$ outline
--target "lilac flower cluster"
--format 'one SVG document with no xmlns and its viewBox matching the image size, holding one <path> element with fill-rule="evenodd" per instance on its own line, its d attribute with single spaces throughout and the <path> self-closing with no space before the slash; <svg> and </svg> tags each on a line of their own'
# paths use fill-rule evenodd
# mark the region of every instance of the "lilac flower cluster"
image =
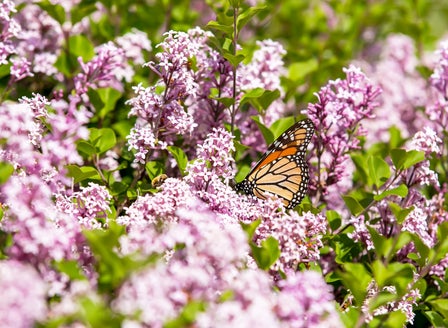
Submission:
<svg viewBox="0 0 448 328">
<path fill-rule="evenodd" d="M 72 182 L 66 175 L 66 164 L 81 163 L 81 159 L 75 149 L 75 140 L 86 131 L 83 125 L 87 121 L 79 114 L 56 108 L 48 112 L 47 107 L 50 103 L 46 98 L 36 93 L 30 98 L 23 98 L 20 104 L 12 103 L 5 103 L 0 106 L 0 139 L 4 140 L 0 150 L 0 160 L 13 166 L 14 172 L 5 183 L 0 186 L 0 203 L 2 203 L 3 217 L 0 223 L 0 229 L 12 235 L 12 245 L 5 251 L 10 259 L 15 259 L 35 266 L 45 281 L 51 283 L 50 294 L 60 293 L 64 286 L 64 278 L 50 266 L 53 261 L 76 259 L 83 262 L 83 255 L 76 253 L 76 248 L 81 247 L 84 241 L 79 223 L 59 211 L 55 206 L 54 199 L 57 194 L 71 192 L 67 187 Z"/>
<path fill-rule="evenodd" d="M 381 105 L 375 108 L 375 117 L 369 120 L 364 123 L 365 128 L 369 130 L 369 137 L 366 141 L 368 145 L 378 141 L 386 142 L 389 137 L 389 133 L 388 129 L 393 126 L 397 127 L 401 132 L 403 137 L 408 137 L 417 131 L 422 129 L 426 121 L 422 114 L 418 109 L 424 106 L 428 101 L 430 97 L 427 86 L 427 82 L 418 71 L 418 66 L 422 64 L 416 55 L 414 41 L 406 35 L 394 34 L 388 37 L 381 46 L 379 57 L 379 61 L 373 62 L 367 58 L 357 63 L 364 69 L 375 84 L 379 85 L 382 90 L 382 93 L 378 100 Z"/>
<path fill-rule="evenodd" d="M 60 24 L 54 19 L 44 10 L 34 3 L 25 3 L 20 11 L 15 17 L 22 30 L 19 37 L 15 40 L 14 44 L 18 58 L 21 58 L 20 65 L 22 71 L 26 71 L 27 66 L 29 70 L 28 76 L 35 74 L 50 76 L 60 80 L 62 79 L 62 74 L 58 72 L 54 65 L 58 56 L 61 52 L 64 39 L 64 32 Z"/>
<path fill-rule="evenodd" d="M 327 321 L 333 327 L 341 326 L 334 307 L 331 291 L 318 273 L 314 273 L 293 275 L 281 285 L 281 292 L 274 292 L 272 280 L 263 271 L 245 268 L 249 251 L 246 237 L 239 225 L 223 224 L 219 216 L 204 203 L 194 197 L 180 180 L 168 178 L 162 186 L 162 191 L 152 196 L 143 196 L 127 210 L 126 216 L 121 219 L 122 223 L 127 225 L 129 233 L 121 239 L 121 249 L 128 254 L 134 254 L 137 249 L 146 254 L 158 253 L 164 256 L 166 260 L 133 275 L 120 289 L 119 295 L 113 304 L 115 310 L 135 319 L 134 324 L 142 323 L 149 326 L 161 326 L 164 322 L 177 317 L 182 309 L 190 302 L 204 302 L 208 304 L 204 312 L 199 313 L 196 322 L 199 327 L 222 326 L 232 323 L 239 325 L 253 324 L 263 327 L 297 326 L 300 321 L 299 327 L 313 327 Z M 223 299 L 220 296 L 228 293 L 231 297 Z M 164 203 L 172 204 L 169 208 L 162 208 Z M 310 281 L 316 282 L 310 285 Z"/>
<path fill-rule="evenodd" d="M 144 65 L 150 67 L 160 78 L 158 85 L 144 88 L 141 84 L 134 88 L 136 96 L 127 102 L 132 107 L 129 116 L 137 116 L 137 121 L 129 137 L 129 149 L 136 149 L 136 162 L 144 163 L 147 153 L 151 150 L 164 148 L 174 142 L 178 135 L 184 135 L 184 138 L 188 138 L 197 126 L 189 109 L 185 110 L 183 105 L 188 97 L 197 98 L 198 86 L 191 65 L 192 60 L 202 52 L 209 34 L 197 28 L 186 32 L 166 32 L 164 41 L 158 45 L 163 51 L 156 54 L 157 62 L 149 62 Z"/>
<path fill-rule="evenodd" d="M 423 243 L 429 247 L 433 246 L 437 240 L 436 235 L 437 226 L 440 222 L 436 224 L 428 224 L 432 220 L 427 219 L 435 214 L 433 213 L 444 213 L 442 204 L 438 204 L 431 200 L 427 200 L 420 190 L 421 186 L 431 186 L 440 191 L 440 188 L 437 173 L 430 169 L 429 160 L 425 160 L 400 173 L 395 182 L 388 187 L 393 188 L 397 187 L 401 184 L 405 184 L 409 189 L 408 195 L 404 198 L 400 200 L 400 205 L 406 207 L 414 206 L 413 210 L 406 218 L 399 228 L 386 200 L 380 201 L 372 207 L 372 212 L 382 218 L 375 225 L 364 221 L 366 216 L 352 217 L 350 221 L 354 228 L 354 232 L 349 234 L 354 240 L 364 243 L 368 249 L 373 249 L 373 244 L 370 234 L 367 229 L 367 225 L 370 225 L 383 235 L 387 236 L 398 233 L 400 231 L 408 231 L 419 236 Z M 440 149 L 441 141 L 431 128 L 425 128 L 426 130 L 417 132 L 407 145 L 408 150 L 416 150 L 425 152 L 428 159 L 430 155 L 440 153 Z M 408 253 L 416 251 L 412 243 L 400 251 L 401 256 L 405 257 Z M 391 196 L 388 200 L 395 199 Z M 429 206 L 432 202 L 435 205 Z"/>
<path fill-rule="evenodd" d="M 21 30 L 20 26 L 14 18 L 12 18 L 13 13 L 17 12 L 13 1 L 5 0 L 0 5 L 0 25 L 2 26 L 2 30 L 0 36 L 0 65 L 4 65 L 8 63 L 8 58 L 16 52 L 14 44 L 13 39 L 19 37 Z"/>
<path fill-rule="evenodd" d="M 342 193 L 348 190 L 344 180 L 352 174 L 348 152 L 359 148 L 359 141 L 358 136 L 364 135 L 365 131 L 360 123 L 363 120 L 373 117 L 373 111 L 378 105 L 376 99 L 382 90 L 375 85 L 355 66 L 344 69 L 347 79 L 331 81 L 316 94 L 319 101 L 315 104 L 309 104 L 306 112 L 316 127 L 316 131 L 313 141 L 315 157 L 312 161 L 318 164 L 311 165 L 310 172 L 311 179 L 310 190 L 321 198 L 317 201 L 327 200 L 330 210 L 340 203 L 340 199 L 336 199 L 330 195 Z M 335 186 L 338 191 L 334 190 Z"/>
<path fill-rule="evenodd" d="M 26 328 L 34 326 L 37 322 L 45 319 L 47 313 L 46 292 L 47 287 L 45 283 L 34 268 L 30 266 L 14 260 L 4 260 L 0 262 L 0 288 L 2 291 L 2 300 L 0 303 L 0 321 L 3 327 L 9 327 Z"/>
<path fill-rule="evenodd" d="M 367 323 L 371 321 L 374 316 L 382 315 L 396 311 L 402 311 L 406 316 L 406 322 L 413 324 L 413 322 L 415 315 L 413 308 L 421 297 L 420 291 L 417 289 L 412 289 L 397 301 L 388 302 L 387 304 L 375 309 L 373 312 L 370 312 L 369 305 L 372 300 L 377 297 L 380 291 L 377 285 L 372 281 L 369 286 L 367 290 L 368 290 L 367 298 L 362 306 L 362 313 L 366 316 L 365 321 Z M 397 294 L 396 288 L 393 286 L 385 286 L 382 290 L 389 293 L 393 294 Z"/>
<path fill-rule="evenodd" d="M 96 49 L 96 55 L 93 59 L 86 63 L 85 64 L 80 56 L 78 60 L 82 70 L 74 79 L 74 83 L 77 94 L 80 95 L 85 94 L 89 88 L 114 87 L 121 90 L 121 83 L 118 82 L 125 76 L 120 69 L 124 69 L 124 50 L 115 46 L 112 42 L 102 45 Z"/>
<path fill-rule="evenodd" d="M 108 219 L 107 215 L 110 211 L 109 202 L 112 198 L 108 191 L 105 187 L 90 182 L 88 187 L 81 187 L 81 191 L 75 192 L 70 196 L 62 195 L 57 195 L 59 196 L 56 202 L 57 208 L 63 213 L 69 214 L 71 218 L 77 219 L 81 227 L 88 229 L 97 229 L 107 227 Z"/>
<path fill-rule="evenodd" d="M 220 126 L 226 121 L 230 121 L 230 113 L 222 99 L 233 97 L 233 67 L 217 52 L 206 43 L 212 34 L 196 28 L 185 32 L 171 31 L 165 34 L 165 40 L 157 46 L 163 50 L 155 55 L 157 60 L 145 64 L 160 78 L 156 85 L 144 88 L 141 84 L 134 88 L 136 96 L 127 102 L 132 107 L 129 116 L 137 116 L 137 122 L 129 137 L 131 150 L 136 150 L 136 162 L 143 162 L 150 150 L 164 149 L 159 146 L 171 145 L 182 134 L 186 145 L 190 144 L 192 152 L 196 144 L 200 143 L 214 127 Z M 280 77 L 285 71 L 281 58 L 285 52 L 279 43 L 268 40 L 258 44 L 260 49 L 255 52 L 251 61 L 246 65 L 240 64 L 236 82 L 236 106 L 245 92 L 255 88 L 264 88 L 268 90 L 281 90 Z M 248 111 L 237 113 L 236 124 L 243 134 L 244 143 L 256 150 L 265 150 L 265 146 L 258 142 L 261 135 L 256 125 L 249 116 L 259 114 L 253 107 Z M 263 116 L 266 124 L 270 124 L 284 113 L 284 106 L 278 101 L 273 103 Z M 187 155 L 191 151 L 187 147 Z"/>
<path fill-rule="evenodd" d="M 270 40 L 257 41 L 258 48 L 254 53 L 250 62 L 246 65 L 241 65 L 238 71 L 237 78 L 239 94 L 238 99 L 242 97 L 245 92 L 258 88 L 273 91 L 278 90 L 283 97 L 283 89 L 281 85 L 281 77 L 286 74 L 286 69 L 282 57 L 287 53 L 282 45 L 278 42 Z M 255 151 L 262 152 L 266 150 L 265 146 L 258 141 L 263 137 L 254 121 L 249 119 L 252 116 L 260 114 L 255 108 L 251 108 L 245 112 L 238 111 L 236 118 L 237 124 L 242 134 L 242 143 L 252 148 L 251 155 L 255 155 Z M 261 117 L 263 123 L 268 126 L 286 114 L 286 107 L 280 97 L 273 102 Z"/>
<path fill-rule="evenodd" d="M 299 263 L 317 262 L 320 258 L 320 249 L 323 245 L 322 238 L 327 229 L 327 222 L 321 214 L 315 215 L 310 212 L 306 212 L 300 215 L 296 212 L 291 212 L 287 213 L 276 210 L 280 207 L 278 200 L 268 200 L 260 209 L 257 214 L 262 220 L 255 233 L 254 242 L 260 245 L 262 241 L 271 236 L 275 238 L 279 243 L 279 247 L 281 251 L 280 257 L 270 269 L 274 275 L 279 272 L 283 272 L 289 274 L 296 271 Z"/>
<path fill-rule="evenodd" d="M 312 271 L 295 272 L 279 283 L 281 291 L 279 295 L 279 310 L 281 318 L 287 322 L 290 327 L 341 327 L 343 326 L 337 313 L 333 301 L 332 288 L 325 283 L 320 274 Z"/>
<path fill-rule="evenodd" d="M 232 155 L 235 150 L 233 143 L 233 136 L 228 132 L 221 128 L 217 129 L 213 129 L 203 144 L 198 146 L 196 156 L 195 162 L 187 166 L 186 171 L 189 173 L 185 180 L 195 187 L 196 190 L 201 191 L 208 192 L 208 188 L 210 184 L 213 185 L 214 181 L 222 178 L 225 183 L 228 184 L 229 180 L 233 178 L 235 173 L 233 166 L 234 160 Z"/>
<path fill-rule="evenodd" d="M 433 73 L 430 78 L 430 82 L 434 90 L 434 103 L 426 106 L 425 112 L 429 119 L 431 124 L 436 132 L 440 135 L 448 129 L 448 106 L 447 102 L 448 96 L 448 91 L 447 87 L 448 83 L 448 42 L 445 41 L 440 44 L 438 51 L 436 51 L 437 59 Z"/>
<path fill-rule="evenodd" d="M 144 59 L 143 50 L 148 52 L 152 50 L 151 42 L 148 38 L 147 34 L 134 28 L 131 31 L 122 36 L 118 37 L 115 41 L 120 48 L 124 50 L 124 54 L 127 59 L 132 61 L 136 65 L 143 65 L 145 61 Z"/>
</svg>

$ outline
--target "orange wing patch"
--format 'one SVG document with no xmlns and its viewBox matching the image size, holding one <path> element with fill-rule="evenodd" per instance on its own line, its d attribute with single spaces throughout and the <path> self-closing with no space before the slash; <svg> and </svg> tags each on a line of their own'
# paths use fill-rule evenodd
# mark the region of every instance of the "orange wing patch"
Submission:
<svg viewBox="0 0 448 328">
<path fill-rule="evenodd" d="M 305 196 L 308 186 L 309 177 L 308 174 L 308 167 L 305 158 L 305 152 L 314 132 L 314 128 L 313 123 L 308 118 L 293 125 L 271 144 L 267 151 L 244 180 L 236 185 L 236 189 L 255 196 L 262 199 L 266 199 L 266 193 L 271 193 L 281 197 L 286 208 L 294 208 Z"/>
</svg>

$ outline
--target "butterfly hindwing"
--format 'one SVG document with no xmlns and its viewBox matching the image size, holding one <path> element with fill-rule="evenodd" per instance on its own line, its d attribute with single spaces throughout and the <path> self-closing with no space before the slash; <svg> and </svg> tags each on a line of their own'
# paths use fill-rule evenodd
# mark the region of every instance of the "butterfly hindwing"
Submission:
<svg viewBox="0 0 448 328">
<path fill-rule="evenodd" d="M 308 172 L 308 166 L 305 159 L 306 150 L 309 143 L 314 132 L 314 127 L 310 119 L 305 119 L 294 124 L 272 143 L 266 152 L 243 181 L 236 185 L 237 189 L 260 198 L 265 199 L 264 193 L 267 192 L 274 194 L 283 199 L 284 205 L 288 208 L 293 208 L 301 202 L 307 192 L 309 179 Z"/>
</svg>

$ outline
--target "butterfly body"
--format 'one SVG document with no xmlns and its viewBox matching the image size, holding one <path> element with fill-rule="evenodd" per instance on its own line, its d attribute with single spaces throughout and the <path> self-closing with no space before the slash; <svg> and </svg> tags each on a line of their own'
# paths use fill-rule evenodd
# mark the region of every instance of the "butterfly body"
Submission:
<svg viewBox="0 0 448 328">
<path fill-rule="evenodd" d="M 236 189 L 242 191 L 247 194 L 255 196 L 262 199 L 266 199 L 266 192 L 274 194 L 281 198 L 286 208 L 291 209 L 300 203 L 305 196 L 308 188 L 309 179 L 308 166 L 305 157 L 307 147 L 314 132 L 314 126 L 310 119 L 306 119 L 296 123 L 287 130 L 278 138 L 273 142 L 266 152 L 250 172 L 244 180 L 236 185 Z"/>
</svg>

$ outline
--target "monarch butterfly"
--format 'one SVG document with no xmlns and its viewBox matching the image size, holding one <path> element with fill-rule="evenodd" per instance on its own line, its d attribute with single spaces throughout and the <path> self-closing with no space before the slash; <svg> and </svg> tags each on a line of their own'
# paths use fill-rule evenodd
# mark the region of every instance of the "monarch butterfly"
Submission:
<svg viewBox="0 0 448 328">
<path fill-rule="evenodd" d="M 255 196 L 262 199 L 266 199 L 265 192 L 269 192 L 276 195 L 282 199 L 284 204 L 287 209 L 292 209 L 301 202 L 307 192 L 309 179 L 308 171 L 308 167 L 305 157 L 306 150 L 309 143 L 314 132 L 314 125 L 310 119 L 305 119 L 294 124 L 272 143 L 266 152 L 242 182 L 236 184 L 235 188 L 247 194 Z"/>
</svg>

